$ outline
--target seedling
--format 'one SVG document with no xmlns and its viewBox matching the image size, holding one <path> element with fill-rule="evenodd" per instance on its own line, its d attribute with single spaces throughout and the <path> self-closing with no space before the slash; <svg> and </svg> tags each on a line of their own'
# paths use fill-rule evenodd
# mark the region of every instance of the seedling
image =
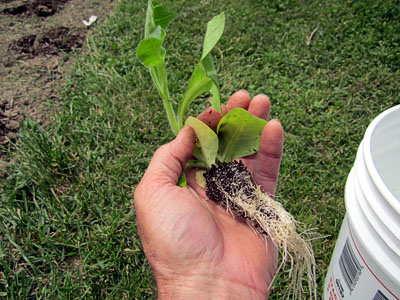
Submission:
<svg viewBox="0 0 400 300">
<path fill-rule="evenodd" d="M 162 45 L 166 35 L 166 28 L 176 15 L 157 2 L 149 0 L 147 8 L 144 39 L 138 44 L 137 55 L 140 61 L 148 68 L 155 85 L 161 98 L 172 130 L 175 135 L 182 129 L 185 124 L 191 127 L 195 132 L 197 140 L 193 155 L 195 159 L 188 162 L 186 169 L 193 167 L 207 169 L 204 175 L 207 196 L 212 200 L 224 206 L 233 216 L 243 219 L 259 235 L 266 241 L 268 236 L 280 250 L 282 257 L 282 262 L 279 269 L 289 260 L 291 268 L 290 273 L 292 279 L 291 290 L 294 299 L 300 299 L 302 290 L 302 279 L 306 272 L 311 297 L 316 299 L 315 264 L 313 252 L 309 241 L 305 240 L 296 230 L 296 221 L 279 203 L 263 192 L 261 187 L 254 183 L 251 174 L 243 164 L 234 160 L 258 152 L 261 133 L 267 121 L 255 117 L 246 110 L 237 108 L 230 111 L 222 117 L 215 132 L 204 123 L 196 118 L 190 116 L 185 120 L 186 114 L 191 103 L 201 94 L 208 93 L 212 95 L 210 101 L 213 108 L 221 113 L 219 88 L 214 64 L 211 52 L 223 34 L 225 23 L 225 14 L 221 13 L 208 22 L 203 45 L 202 55 L 192 74 L 186 91 L 179 102 L 177 108 L 173 106 L 169 93 L 167 75 L 165 64 L 166 50 Z M 187 184 L 183 173 L 178 184 L 182 186 Z"/>
</svg>

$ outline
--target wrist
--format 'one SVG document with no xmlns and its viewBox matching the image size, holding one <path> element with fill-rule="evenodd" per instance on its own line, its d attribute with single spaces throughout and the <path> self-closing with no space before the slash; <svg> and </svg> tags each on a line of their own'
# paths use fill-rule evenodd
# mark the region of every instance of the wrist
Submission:
<svg viewBox="0 0 400 300">
<path fill-rule="evenodd" d="M 269 292 L 267 285 L 262 289 L 258 289 L 254 287 L 232 281 L 208 277 L 192 277 L 186 276 L 179 278 L 172 279 L 170 278 L 157 278 L 158 300 L 188 300 L 192 299 L 201 300 L 207 300 L 211 299 L 220 300 L 240 300 L 244 299 L 253 300 L 267 300 Z"/>
</svg>

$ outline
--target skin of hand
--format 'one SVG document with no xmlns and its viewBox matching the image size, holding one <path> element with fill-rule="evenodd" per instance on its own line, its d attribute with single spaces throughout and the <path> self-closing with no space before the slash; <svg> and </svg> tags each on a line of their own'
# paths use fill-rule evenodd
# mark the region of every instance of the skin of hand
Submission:
<svg viewBox="0 0 400 300">
<path fill-rule="evenodd" d="M 194 131 L 189 127 L 184 127 L 173 141 L 159 148 L 155 153 L 134 195 L 138 227 L 144 250 L 156 278 L 159 299 L 268 299 L 269 288 L 276 272 L 278 255 L 277 250 L 270 240 L 266 243 L 245 223 L 234 218 L 223 208 L 207 198 L 204 190 L 195 183 L 193 171 L 186 174 L 188 187 L 183 188 L 176 185 L 187 160 L 191 158 L 195 140 Z M 263 187 L 266 192 L 273 195 L 276 187 L 283 146 L 283 130 L 279 121 L 271 120 L 266 125 L 261 136 L 259 153 L 241 159 L 252 173 L 255 182 Z M 244 108 L 254 115 L 267 120 L 270 112 L 270 102 L 267 96 L 259 95 L 251 99 L 247 91 L 239 91 L 232 95 L 227 104 L 223 109 L 223 114 L 236 107 Z M 220 113 L 210 108 L 203 112 L 198 118 L 215 129 L 221 117 Z"/>
</svg>

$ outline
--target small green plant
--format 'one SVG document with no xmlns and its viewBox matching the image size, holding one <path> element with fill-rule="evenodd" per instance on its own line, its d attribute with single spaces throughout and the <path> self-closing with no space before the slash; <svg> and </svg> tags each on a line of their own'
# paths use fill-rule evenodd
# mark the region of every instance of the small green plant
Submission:
<svg viewBox="0 0 400 300">
<path fill-rule="evenodd" d="M 183 128 L 184 124 L 190 126 L 195 132 L 197 140 L 193 155 L 197 159 L 188 162 L 185 169 L 193 167 L 207 169 L 204 175 L 207 196 L 212 200 L 222 205 L 234 215 L 245 220 L 265 241 L 268 236 L 281 251 L 282 257 L 281 267 L 288 260 L 290 261 L 292 281 L 293 296 L 296 300 L 301 298 L 303 275 L 307 274 L 307 280 L 309 285 L 310 295 L 316 297 L 315 288 L 315 262 L 311 245 L 296 230 L 296 221 L 282 206 L 263 191 L 261 187 L 255 184 L 250 173 L 242 163 L 233 160 L 258 152 L 261 133 L 267 121 L 255 117 L 246 110 L 238 108 L 233 109 L 222 117 L 215 132 L 197 118 L 190 116 L 184 122 L 185 116 L 191 103 L 199 96 L 204 93 L 211 93 L 211 106 L 221 113 L 219 88 L 211 52 L 223 34 L 225 23 L 225 14 L 221 13 L 208 22 L 203 45 L 202 55 L 191 76 L 187 89 L 175 110 L 169 94 L 167 75 L 165 64 L 166 51 L 162 45 L 166 35 L 166 27 L 177 16 L 158 2 L 149 0 L 146 17 L 145 30 L 145 36 L 138 46 L 137 55 L 140 61 L 148 68 L 163 103 L 172 131 L 176 134 Z M 186 187 L 186 180 L 183 173 L 178 184 Z"/>
<path fill-rule="evenodd" d="M 191 103 L 200 95 L 206 93 L 211 93 L 210 103 L 214 109 L 221 112 L 219 88 L 214 64 L 211 52 L 223 34 L 225 23 L 225 14 L 221 13 L 208 22 L 203 45 L 202 55 L 191 76 L 187 89 L 179 103 L 177 109 L 173 107 L 168 88 L 168 82 L 165 64 L 166 50 L 162 45 L 166 35 L 166 29 L 170 22 L 176 17 L 175 13 L 170 11 L 158 2 L 149 0 L 147 9 L 144 39 L 138 44 L 137 55 L 139 59 L 148 69 L 161 98 L 172 130 L 175 135 L 183 128 L 184 124 L 191 126 L 195 130 L 198 141 L 194 155 L 197 160 L 188 164 L 210 168 L 216 162 L 216 158 L 221 162 L 228 162 L 234 159 L 257 152 L 261 132 L 267 121 L 255 117 L 246 111 L 238 108 L 231 111 L 223 117 L 217 129 L 216 133 L 203 123 L 194 117 L 188 117 L 184 123 L 185 116 Z"/>
<path fill-rule="evenodd" d="M 149 1 L 147 10 L 144 40 L 141 41 L 137 49 L 137 55 L 140 60 L 149 70 L 152 78 L 163 101 L 164 106 L 170 124 L 174 133 L 177 134 L 183 126 L 184 116 L 193 100 L 201 94 L 206 92 L 210 92 L 214 95 L 211 100 L 212 106 L 217 110 L 221 112 L 220 105 L 220 100 L 215 68 L 211 55 L 211 51 L 219 40 L 223 33 L 225 21 L 225 16 L 223 12 L 208 23 L 207 30 L 203 45 L 203 52 L 200 60 L 193 72 L 186 92 L 179 103 L 177 113 L 175 112 L 169 95 L 167 75 L 165 64 L 166 50 L 162 45 L 166 34 L 165 30 L 168 25 L 176 16 L 176 14 L 168 10 L 163 6 L 155 1 Z"/>
</svg>

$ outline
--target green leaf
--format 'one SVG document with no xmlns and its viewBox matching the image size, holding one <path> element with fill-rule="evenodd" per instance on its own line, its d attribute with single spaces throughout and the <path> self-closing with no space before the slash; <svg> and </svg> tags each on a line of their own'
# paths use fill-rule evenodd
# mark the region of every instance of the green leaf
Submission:
<svg viewBox="0 0 400 300">
<path fill-rule="evenodd" d="M 183 123 L 184 116 L 189 106 L 193 101 L 197 97 L 203 93 L 210 91 L 212 94 L 211 103 L 213 108 L 222 113 L 220 106 L 220 98 L 217 78 L 215 69 L 211 54 L 210 53 L 223 34 L 225 23 L 225 14 L 221 13 L 208 22 L 205 38 L 203 44 L 203 53 L 200 61 L 194 70 L 190 80 L 188 88 L 179 104 L 178 113 L 180 127 Z"/>
<path fill-rule="evenodd" d="M 210 21 L 208 22 L 207 27 L 206 33 L 203 45 L 203 51 L 201 59 L 204 59 L 211 51 L 215 46 L 221 37 L 223 33 L 225 25 L 225 15 L 223 11 L 222 13 L 216 16 Z"/>
<path fill-rule="evenodd" d="M 217 132 L 219 141 L 218 158 L 221 162 L 229 162 L 237 158 L 253 154 L 258 151 L 261 134 L 264 127 L 267 122 L 264 120 L 256 117 L 244 109 L 236 108 L 227 113 L 220 121 L 217 128 Z"/>
<path fill-rule="evenodd" d="M 175 12 L 170 11 L 161 4 L 155 1 L 149 0 L 146 14 L 145 29 L 145 39 L 147 39 L 156 28 L 158 26 L 165 30 L 169 24 L 176 16 Z"/>
<path fill-rule="evenodd" d="M 217 76 L 211 53 L 210 53 L 202 60 L 202 64 L 205 70 L 208 77 L 212 79 L 214 83 L 210 90 L 212 97 L 210 101 L 213 108 L 218 111 L 222 114 L 222 112 L 220 102 L 220 97 Z"/>
<path fill-rule="evenodd" d="M 162 41 L 154 38 L 148 38 L 150 39 L 142 40 L 140 43 L 137 49 L 137 56 L 142 63 L 146 66 L 148 67 L 161 65 L 163 63 L 161 45 Z"/>
<path fill-rule="evenodd" d="M 162 44 L 166 35 L 165 29 L 169 23 L 176 15 L 172 12 L 168 10 L 160 4 L 158 2 L 149 0 L 146 16 L 145 33 L 145 39 L 140 42 L 137 51 L 137 55 L 140 61 L 147 67 L 159 66 L 164 64 L 166 51 L 162 46 Z M 164 81 L 161 77 L 158 81 Z"/>
<path fill-rule="evenodd" d="M 162 44 L 166 34 L 164 30 L 158 25 L 151 34 L 148 35 L 148 37 L 140 42 L 137 49 L 137 56 L 142 63 L 147 67 L 154 66 L 158 66 L 164 64 L 166 50 L 162 46 Z"/>
<path fill-rule="evenodd" d="M 206 169 L 207 168 L 207 164 L 203 161 L 195 160 L 189 160 L 185 166 L 185 170 L 188 170 L 194 168 Z"/>
<path fill-rule="evenodd" d="M 177 186 L 182 187 L 186 187 L 187 185 L 186 177 L 184 172 L 182 172 L 178 180 Z"/>
<path fill-rule="evenodd" d="M 202 162 L 206 162 L 206 160 L 203 155 L 200 148 L 199 148 L 197 144 L 196 145 L 195 149 L 194 147 L 193 155 L 196 159 L 198 161 Z"/>
<path fill-rule="evenodd" d="M 208 77 L 212 79 L 214 83 L 210 90 L 212 95 L 211 102 L 212 107 L 216 110 L 222 113 L 220 104 L 220 100 L 219 87 L 215 68 L 211 53 L 211 51 L 215 46 L 221 37 L 223 33 L 225 25 L 225 15 L 226 14 L 222 13 L 217 16 L 215 16 L 212 20 L 208 22 L 207 27 L 205 38 L 203 44 L 203 51 L 201 61 L 204 68 Z"/>
<path fill-rule="evenodd" d="M 214 81 L 215 85 L 219 86 L 218 85 L 217 75 L 211 54 L 208 54 L 207 56 L 202 59 L 202 64 L 207 75 L 209 77 Z"/>
<path fill-rule="evenodd" d="M 188 88 L 179 104 L 178 111 L 179 124 L 183 125 L 184 115 L 188 109 L 189 105 L 192 103 L 195 98 L 204 93 L 210 90 L 214 84 L 211 78 L 208 77 L 204 68 L 201 62 L 196 66 L 193 72 L 192 76 L 191 76 Z"/>
<path fill-rule="evenodd" d="M 170 22 L 176 18 L 176 13 L 171 11 L 166 8 L 161 4 L 155 1 L 152 1 L 152 3 L 154 11 L 154 22 L 156 26 L 159 25 L 164 29 L 170 24 Z"/>
<path fill-rule="evenodd" d="M 197 138 L 197 142 L 196 144 L 199 148 L 205 162 L 209 169 L 215 163 L 217 155 L 218 147 L 218 138 L 214 131 L 210 128 L 204 123 L 198 119 L 193 117 L 189 117 L 184 124 L 191 127 L 195 132 Z"/>
<path fill-rule="evenodd" d="M 151 0 L 148 0 L 148 4 L 146 13 L 145 28 L 145 39 L 147 38 L 149 34 L 155 30 L 156 26 L 154 20 L 154 8 Z"/>
</svg>

